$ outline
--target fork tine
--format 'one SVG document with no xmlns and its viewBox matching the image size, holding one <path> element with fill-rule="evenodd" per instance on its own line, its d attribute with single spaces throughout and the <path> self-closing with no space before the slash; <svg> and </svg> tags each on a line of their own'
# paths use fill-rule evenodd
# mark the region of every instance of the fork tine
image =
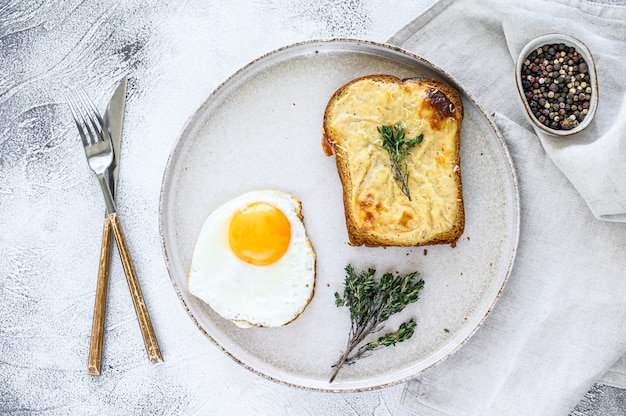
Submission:
<svg viewBox="0 0 626 416">
<path fill-rule="evenodd" d="M 86 135 L 83 127 L 84 119 L 82 113 L 79 113 L 78 106 L 75 98 L 70 91 L 69 96 L 65 91 L 63 94 L 74 119 L 76 125 L 84 147 L 88 146 L 91 144 Z M 91 139 L 91 133 L 89 130 L 89 135 Z"/>
<path fill-rule="evenodd" d="M 96 134 L 98 141 L 110 141 L 109 133 L 104 121 L 99 112 L 92 101 L 82 88 L 78 91 L 78 95 L 85 108 L 89 107 L 92 111 L 88 115 L 88 117 Z M 96 119 L 95 121 L 92 115 L 93 115 Z"/>
<path fill-rule="evenodd" d="M 80 92 L 77 90 L 73 90 L 72 93 L 83 123 L 83 125 L 87 132 L 90 139 L 89 143 L 90 145 L 95 144 L 99 142 L 98 135 L 99 137 L 97 125 L 93 119 L 86 103 Z"/>
</svg>

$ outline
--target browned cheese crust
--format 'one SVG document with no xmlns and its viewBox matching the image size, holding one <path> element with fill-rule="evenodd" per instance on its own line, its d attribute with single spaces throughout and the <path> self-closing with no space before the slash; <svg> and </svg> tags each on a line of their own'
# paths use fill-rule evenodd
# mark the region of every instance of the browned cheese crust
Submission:
<svg viewBox="0 0 626 416">
<path fill-rule="evenodd" d="M 346 223 L 350 244 L 357 246 L 420 246 L 438 244 L 455 244 L 464 230 L 465 220 L 460 163 L 460 134 L 463 117 L 463 104 L 459 92 L 445 82 L 428 78 L 414 78 L 402 79 L 389 75 L 377 74 L 354 79 L 337 90 L 330 99 L 324 114 L 322 148 L 327 156 L 335 155 L 337 168 L 342 187 Z M 382 146 L 382 138 L 376 127 L 384 125 L 391 126 L 401 124 L 408 139 L 423 134 L 423 141 L 411 149 L 407 162 L 409 176 L 408 185 L 412 199 L 408 199 L 394 180 L 387 151 Z"/>
</svg>

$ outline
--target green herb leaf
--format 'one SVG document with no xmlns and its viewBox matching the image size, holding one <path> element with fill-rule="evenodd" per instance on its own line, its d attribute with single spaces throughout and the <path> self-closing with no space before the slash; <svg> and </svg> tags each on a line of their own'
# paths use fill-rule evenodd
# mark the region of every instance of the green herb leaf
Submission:
<svg viewBox="0 0 626 416">
<path fill-rule="evenodd" d="M 392 346 L 397 343 L 402 342 L 411 338 L 414 332 L 414 329 L 417 324 L 413 319 L 409 321 L 404 323 L 399 327 L 398 331 L 386 334 L 380 337 L 375 341 L 369 343 L 364 346 L 369 351 L 381 348 L 387 346 Z"/>
<path fill-rule="evenodd" d="M 369 269 L 356 273 L 352 266 L 348 265 L 345 269 L 346 273 L 343 296 L 335 291 L 335 302 L 338 307 L 345 306 L 350 309 L 351 327 L 345 352 L 334 366 L 335 370 L 329 381 L 332 383 L 343 365 L 353 363 L 370 352 L 386 346 L 391 346 L 411 338 L 417 323 L 413 320 L 403 323 L 396 332 L 388 333 L 359 347 L 365 340 L 368 335 L 383 329 L 385 321 L 391 316 L 401 311 L 408 305 L 415 302 L 419 299 L 419 292 L 424 288 L 424 281 L 419 276 L 419 272 L 413 272 L 403 276 L 395 276 L 391 273 L 384 274 L 379 282 L 373 278 L 377 270 Z"/>
<path fill-rule="evenodd" d="M 419 144 L 423 141 L 423 133 L 412 140 L 405 140 L 405 134 L 402 125 L 397 124 L 393 126 L 380 126 L 376 128 L 381 135 L 383 140 L 382 145 L 388 153 L 390 158 L 392 172 L 394 179 L 408 199 L 411 200 L 410 191 L 408 185 L 408 166 L 406 160 L 410 152 L 411 148 Z"/>
</svg>

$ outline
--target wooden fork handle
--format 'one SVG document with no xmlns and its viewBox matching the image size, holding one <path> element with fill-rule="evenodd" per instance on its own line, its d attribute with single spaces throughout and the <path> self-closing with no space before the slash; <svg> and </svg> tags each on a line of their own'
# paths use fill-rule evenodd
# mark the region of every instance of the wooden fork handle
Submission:
<svg viewBox="0 0 626 416">
<path fill-rule="evenodd" d="M 102 354 L 103 340 L 108 282 L 108 275 L 110 258 L 111 240 L 111 222 L 109 217 L 105 217 L 104 221 L 99 265 L 95 300 L 90 343 L 87 373 L 91 375 L 100 375 Z"/>
<path fill-rule="evenodd" d="M 163 360 L 150 318 L 148 313 L 129 252 L 117 213 L 108 214 L 108 219 L 110 220 L 120 256 L 127 280 L 142 334 L 146 350 L 150 363 L 155 364 L 163 362 Z"/>
</svg>

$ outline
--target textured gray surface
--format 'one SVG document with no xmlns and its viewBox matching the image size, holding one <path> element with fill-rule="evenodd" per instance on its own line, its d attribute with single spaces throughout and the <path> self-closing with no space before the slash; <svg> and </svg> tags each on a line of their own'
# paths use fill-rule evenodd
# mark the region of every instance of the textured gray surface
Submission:
<svg viewBox="0 0 626 416">
<path fill-rule="evenodd" d="M 168 1 L 149 4 L 139 0 L 112 2 L 43 0 L 5 0 L 0 6 L 0 265 L 0 413 L 56 415 L 69 414 L 342 414 L 401 415 L 409 413 L 399 405 L 404 386 L 357 394 L 327 394 L 302 391 L 269 382 L 241 368 L 210 343 L 193 325 L 174 293 L 164 265 L 158 233 L 157 212 L 161 178 L 169 150 L 187 118 L 223 79 L 251 60 L 275 48 L 301 40 L 324 37 L 359 37 L 382 42 L 432 2 L 402 0 L 393 5 L 374 1 L 263 0 L 251 2 Z M 94 378 L 85 374 L 103 209 L 99 188 L 88 167 L 61 93 L 67 86 L 81 85 L 103 109 L 118 80 L 127 73 L 130 77 L 118 200 L 121 219 L 166 362 L 154 368 L 148 365 L 123 273 L 115 252 L 111 270 L 102 377 Z M 622 390 L 596 385 L 583 400 L 573 415 L 625 415 L 626 396 Z"/>
<path fill-rule="evenodd" d="M 626 415 L 626 391 L 610 386 L 595 384 L 584 397 L 576 408 L 572 411 L 571 416 L 621 416 Z"/>
</svg>

